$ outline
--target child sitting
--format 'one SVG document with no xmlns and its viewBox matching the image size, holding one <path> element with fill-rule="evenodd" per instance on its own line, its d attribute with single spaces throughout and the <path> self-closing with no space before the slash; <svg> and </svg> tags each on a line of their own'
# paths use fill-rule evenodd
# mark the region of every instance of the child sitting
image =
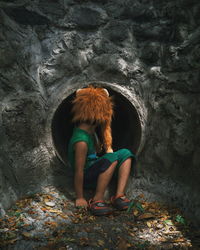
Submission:
<svg viewBox="0 0 200 250">
<path fill-rule="evenodd" d="M 73 101 L 73 106 L 72 110 L 73 114 L 73 121 L 76 125 L 69 143 L 68 152 L 68 159 L 74 171 L 74 184 L 76 195 L 75 206 L 80 207 L 88 207 L 94 215 L 106 215 L 112 213 L 112 209 L 104 200 L 104 193 L 115 171 L 117 171 L 117 187 L 115 196 L 111 198 L 111 203 L 116 209 L 123 210 L 128 208 L 130 201 L 125 195 L 125 190 L 131 170 L 132 161 L 135 157 L 131 151 L 127 149 L 121 149 L 115 152 L 112 149 L 112 145 L 111 124 L 113 112 L 113 102 L 107 90 L 103 88 L 97 88 L 90 86 L 89 87 L 77 90 L 75 99 Z M 93 198 L 88 203 L 84 197 L 84 187 L 95 187 L 96 191 Z M 103 149 L 106 153 L 100 156 L 98 154 Z"/>
</svg>

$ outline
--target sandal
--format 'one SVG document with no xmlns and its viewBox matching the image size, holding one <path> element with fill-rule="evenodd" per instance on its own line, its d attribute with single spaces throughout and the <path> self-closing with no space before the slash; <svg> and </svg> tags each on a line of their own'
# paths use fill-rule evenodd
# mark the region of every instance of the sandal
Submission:
<svg viewBox="0 0 200 250">
<path fill-rule="evenodd" d="M 120 196 L 115 196 L 111 197 L 111 204 L 117 209 L 122 211 L 128 209 L 129 206 L 131 201 L 127 198 L 126 197 L 125 195 L 118 195 Z"/>
<path fill-rule="evenodd" d="M 88 203 L 89 205 L 89 209 L 93 215 L 99 216 L 104 215 L 108 215 L 112 213 L 113 211 L 113 209 L 102 200 L 94 201 L 91 198 L 91 201 L 90 199 Z"/>
</svg>

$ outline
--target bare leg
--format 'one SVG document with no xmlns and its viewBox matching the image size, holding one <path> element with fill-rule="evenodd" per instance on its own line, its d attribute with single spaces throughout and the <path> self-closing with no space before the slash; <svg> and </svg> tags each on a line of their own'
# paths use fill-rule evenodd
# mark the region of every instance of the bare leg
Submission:
<svg viewBox="0 0 200 250">
<path fill-rule="evenodd" d="M 95 195 L 93 199 L 95 201 L 99 200 L 103 200 L 104 198 L 104 194 L 107 187 L 113 175 L 115 168 L 117 164 L 117 161 L 116 161 L 114 162 L 113 162 L 109 168 L 104 172 L 100 174 L 98 178 L 96 191 Z"/>
<path fill-rule="evenodd" d="M 131 166 L 131 158 L 129 158 L 125 160 L 122 164 L 119 169 L 118 176 L 118 182 L 117 187 L 116 196 L 123 195 L 125 194 L 125 190 L 128 180 L 130 174 Z"/>
</svg>

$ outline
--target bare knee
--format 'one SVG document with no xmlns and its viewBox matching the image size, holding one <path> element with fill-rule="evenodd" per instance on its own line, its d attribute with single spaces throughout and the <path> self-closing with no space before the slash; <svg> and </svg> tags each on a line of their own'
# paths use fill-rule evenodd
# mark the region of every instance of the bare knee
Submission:
<svg viewBox="0 0 200 250">
<path fill-rule="evenodd" d="M 114 172 L 115 169 L 117 165 L 118 161 L 116 161 L 112 162 L 112 164 L 107 168 L 106 172 L 111 172 L 109 171 Z"/>
<path fill-rule="evenodd" d="M 119 161 L 114 161 L 106 170 L 99 175 L 100 176 L 112 175 L 114 173 L 116 166 L 118 162 Z"/>
<path fill-rule="evenodd" d="M 131 168 L 132 160 L 131 158 L 127 158 L 121 165 L 119 168 L 120 171 L 125 171 L 127 168 L 127 170 Z"/>
<path fill-rule="evenodd" d="M 118 163 L 117 159 L 116 161 L 113 162 L 110 167 L 112 166 L 116 167 Z"/>
<path fill-rule="evenodd" d="M 123 165 L 131 165 L 132 159 L 131 157 L 127 158 L 122 164 Z"/>
<path fill-rule="evenodd" d="M 105 172 L 114 172 L 115 169 L 118 163 L 117 159 L 116 161 L 112 162 L 112 163 Z"/>
</svg>

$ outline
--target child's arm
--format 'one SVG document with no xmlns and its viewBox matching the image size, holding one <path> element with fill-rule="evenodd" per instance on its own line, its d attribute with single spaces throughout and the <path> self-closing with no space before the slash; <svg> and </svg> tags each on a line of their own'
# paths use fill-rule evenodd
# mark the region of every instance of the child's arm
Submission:
<svg viewBox="0 0 200 250">
<path fill-rule="evenodd" d="M 87 206 L 87 202 L 84 197 L 83 192 L 83 186 L 84 172 L 83 170 L 85 165 L 87 153 L 88 148 L 86 143 L 82 141 L 75 143 L 75 171 L 74 184 L 75 188 L 76 196 L 75 206 L 80 206 L 85 207 Z"/>
</svg>

